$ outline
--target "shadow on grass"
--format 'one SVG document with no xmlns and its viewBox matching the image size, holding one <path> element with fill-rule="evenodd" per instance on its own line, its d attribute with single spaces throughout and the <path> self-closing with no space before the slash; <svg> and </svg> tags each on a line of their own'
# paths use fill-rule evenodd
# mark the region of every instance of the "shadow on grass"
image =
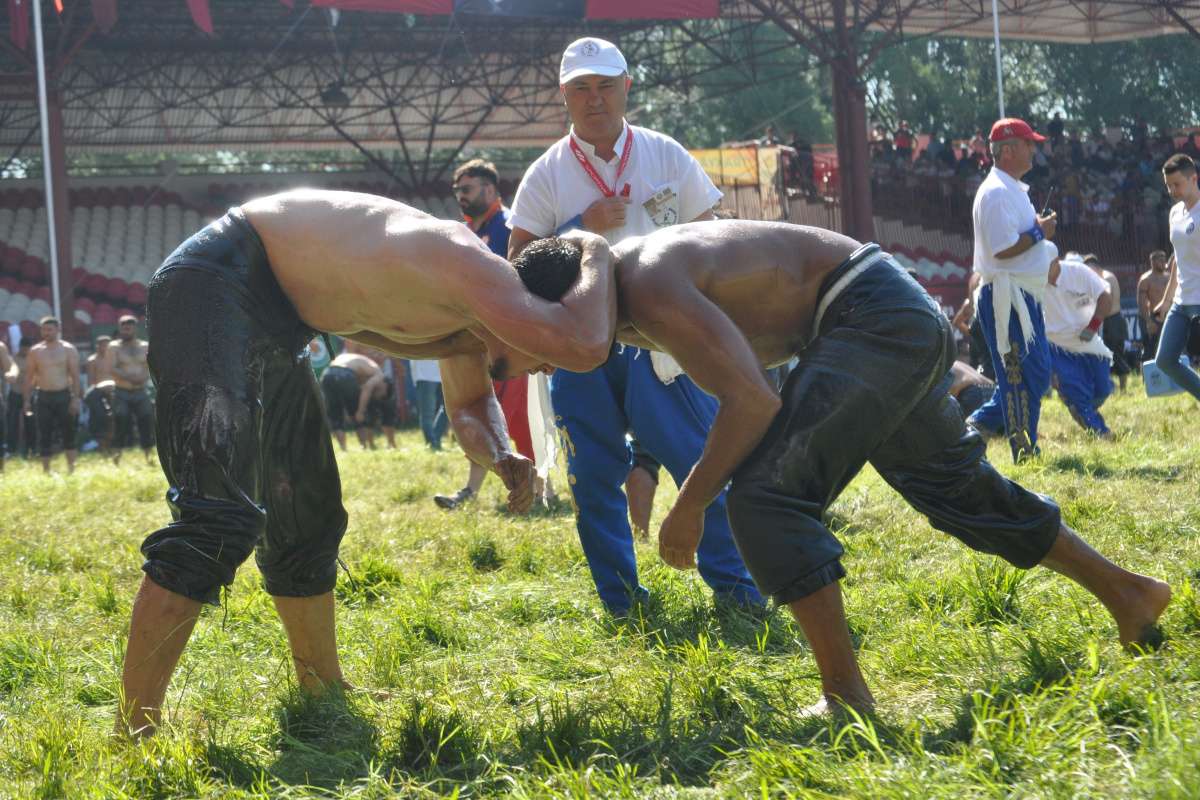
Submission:
<svg viewBox="0 0 1200 800">
<path fill-rule="evenodd" d="M 1106 464 L 1087 460 L 1077 455 L 1062 455 L 1044 460 L 1045 466 L 1050 469 L 1062 472 L 1070 472 L 1097 479 L 1118 478 L 1136 478 L 1157 481 L 1172 481 L 1178 479 L 1183 472 L 1182 467 L 1170 465 L 1141 465 L 1114 469 Z"/>
<path fill-rule="evenodd" d="M 789 614 L 785 609 L 749 607 L 731 600 L 714 599 L 711 605 L 702 602 L 668 605 L 660 593 L 652 593 L 649 599 L 635 605 L 627 615 L 605 615 L 600 624 L 610 634 L 631 633 L 644 641 L 648 647 L 669 650 L 685 644 L 695 644 L 704 636 L 731 649 L 753 650 L 765 654 L 780 654 L 798 651 L 796 635 L 788 623 Z"/>
<path fill-rule="evenodd" d="M 1021 658 L 1023 669 L 1021 675 L 990 684 L 986 689 L 974 689 L 963 696 L 953 723 L 940 730 L 927 732 L 923 738 L 924 749 L 930 752 L 944 754 L 971 742 L 976 728 L 983 717 L 1007 713 L 1019 697 L 1032 695 L 1047 688 L 1060 685 L 1069 679 L 1084 661 L 1084 654 L 1069 642 L 1043 642 L 1030 635 Z"/>
<path fill-rule="evenodd" d="M 279 729 L 276 742 L 277 758 L 266 768 L 271 777 L 286 784 L 312 786 L 326 788 L 367 776 L 371 764 L 379 760 L 379 733 L 375 724 L 359 706 L 361 701 L 340 691 L 331 691 L 317 698 L 294 691 L 280 703 L 276 713 Z M 234 761 L 228 765 L 235 775 L 243 775 L 239 768 L 246 766 Z"/>
</svg>

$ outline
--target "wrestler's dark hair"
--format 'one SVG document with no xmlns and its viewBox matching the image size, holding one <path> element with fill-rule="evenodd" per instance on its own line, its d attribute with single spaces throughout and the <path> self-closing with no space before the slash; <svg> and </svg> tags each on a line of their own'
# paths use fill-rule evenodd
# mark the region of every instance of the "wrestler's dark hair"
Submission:
<svg viewBox="0 0 1200 800">
<path fill-rule="evenodd" d="M 43 316 L 39 321 L 39 325 L 53 324 L 57 326 L 62 327 L 59 319 L 53 316 Z"/>
<path fill-rule="evenodd" d="M 554 237 L 534 241 L 524 248 L 512 262 L 526 288 L 532 293 L 551 302 L 559 301 L 580 275 L 582 251 L 577 243 Z"/>
<path fill-rule="evenodd" d="M 499 179 L 498 172 L 493 163 L 477 158 L 464 163 L 453 172 L 453 183 L 456 184 L 463 176 L 478 178 L 498 188 Z"/>
<path fill-rule="evenodd" d="M 20 338 L 18 346 L 21 347 L 32 347 L 35 341 L 30 337 L 24 336 Z"/>
<path fill-rule="evenodd" d="M 1093 253 L 1089 253 L 1083 256 L 1083 263 L 1090 265 L 1099 265 L 1099 257 Z"/>
<path fill-rule="evenodd" d="M 1162 167 L 1162 171 L 1164 175 L 1179 173 L 1186 175 L 1195 175 L 1197 171 L 1194 160 L 1184 153 L 1176 153 L 1166 160 Z"/>
</svg>

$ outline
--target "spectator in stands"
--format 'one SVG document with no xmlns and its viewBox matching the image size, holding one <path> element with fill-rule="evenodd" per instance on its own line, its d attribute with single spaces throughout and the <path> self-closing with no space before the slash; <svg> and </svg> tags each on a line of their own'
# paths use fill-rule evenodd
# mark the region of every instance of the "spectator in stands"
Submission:
<svg viewBox="0 0 1200 800">
<path fill-rule="evenodd" d="M 1149 260 L 1150 269 L 1140 276 L 1137 287 L 1137 299 L 1139 315 L 1141 321 L 1143 338 L 1143 347 L 1142 354 L 1143 360 L 1153 359 L 1157 351 L 1161 325 L 1152 312 L 1162 302 L 1170 280 L 1167 255 L 1163 250 L 1156 250 L 1150 253 Z"/>
<path fill-rule="evenodd" d="M 1156 319 L 1163 319 L 1158 350 L 1155 357 L 1156 366 L 1200 401 L 1200 375 L 1178 362 L 1185 349 L 1193 320 L 1200 318 L 1200 212 L 1200 199 L 1195 162 L 1185 154 L 1176 154 L 1167 160 L 1162 169 L 1168 192 L 1175 203 L 1169 214 L 1170 238 L 1174 251 L 1170 264 L 1170 279 L 1164 297 L 1155 310 Z"/>
<path fill-rule="evenodd" d="M 115 461 L 119 461 L 120 450 L 113 450 L 113 444 L 115 429 L 112 406 L 116 384 L 112 379 L 104 379 L 92 384 L 84 396 L 83 405 L 88 411 L 87 429 L 92 440 L 96 442 L 99 452 L 103 455 L 112 455 Z"/>
<path fill-rule="evenodd" d="M 893 155 L 893 147 L 892 142 L 883 124 L 876 124 L 873 128 L 869 142 L 870 150 L 872 159 L 885 160 L 890 161 Z"/>
<path fill-rule="evenodd" d="M 902 163 L 906 163 L 912 160 L 913 152 L 916 142 L 915 137 L 910 128 L 907 120 L 902 120 L 893 137 L 896 160 Z"/>
<path fill-rule="evenodd" d="M 101 381 L 110 379 L 112 375 L 111 357 L 108 353 L 111 337 L 107 335 L 96 336 L 94 352 L 88 356 L 85 362 L 85 369 L 88 386 L 94 386 Z"/>
<path fill-rule="evenodd" d="M 1100 266 L 1098 255 L 1088 254 L 1083 257 L 1083 262 L 1108 284 L 1110 292 L 1110 301 L 1107 307 L 1107 314 L 1103 320 L 1101 331 L 1103 343 L 1111 351 L 1111 367 L 1118 377 L 1119 387 L 1123 392 L 1126 388 L 1128 374 L 1131 370 L 1125 354 L 1125 347 L 1127 336 L 1127 329 L 1121 309 L 1121 291 L 1118 278 L 1114 273 Z"/>
<path fill-rule="evenodd" d="M 515 259 L 530 242 L 578 227 L 598 233 L 614 243 L 679 223 L 709 220 L 722 195 L 692 155 L 667 135 L 627 124 L 625 114 L 631 79 L 625 58 L 614 44 L 590 37 L 577 40 L 565 48 L 558 81 L 573 127 L 528 168 L 514 199 L 509 256 Z M 636 469 L 626 434 L 631 431 L 650 454 L 665 465 L 677 482 L 681 483 L 701 455 L 716 409 L 716 401 L 697 387 L 670 359 L 633 347 L 614 347 L 606 364 L 588 372 L 556 371 L 550 381 L 551 396 L 564 440 L 580 538 L 600 598 L 610 613 L 624 614 L 650 594 L 639 582 L 627 498 L 621 493 L 637 489 L 627 481 Z M 717 596 L 731 602 L 757 605 L 763 602 L 734 546 L 725 507 L 723 491 L 700 511 L 705 515 L 705 532 L 700 550 L 699 571 Z"/>
<path fill-rule="evenodd" d="M 137 318 L 127 314 L 118 319 L 118 340 L 109 348 L 112 378 L 116 386 L 113 397 L 112 406 L 116 430 L 116 446 L 119 450 L 133 445 L 133 428 L 136 424 L 138 442 L 147 462 L 151 464 L 154 441 L 154 406 L 148 391 L 150 375 L 147 360 L 148 344 L 137 336 Z M 119 451 L 115 459 L 119 461 Z"/>
<path fill-rule="evenodd" d="M 7 418 L 6 399 L 8 394 L 7 385 L 17 377 L 17 367 L 6 344 L 0 339 L 0 471 L 2 471 L 4 459 L 3 446 L 7 440 L 6 431 Z"/>
<path fill-rule="evenodd" d="M 30 349 L 23 382 L 23 399 L 27 417 L 36 408 L 38 432 L 38 445 L 44 471 L 49 474 L 56 434 L 60 437 L 67 461 L 69 473 L 73 472 L 77 457 L 76 426 L 81 404 L 81 391 L 78 350 L 71 344 L 60 339 L 61 327 L 58 318 L 47 316 L 40 320 L 42 341 Z"/>
<path fill-rule="evenodd" d="M 463 164 L 453 174 L 453 190 L 467 226 L 497 255 L 506 258 L 510 235 L 508 224 L 510 210 L 503 205 L 499 189 L 499 176 L 494 164 L 476 158 Z M 544 376 L 531 376 L 522 374 L 511 379 L 493 382 L 494 391 L 504 414 L 509 434 L 518 452 L 533 462 L 535 458 L 530 431 L 528 401 L 529 381 L 545 380 Z M 434 502 L 443 509 L 452 510 L 477 496 L 487 475 L 487 469 L 467 458 L 469 469 L 466 484 L 452 495 L 440 494 L 434 496 Z M 543 487 L 538 486 L 536 491 L 542 500 Z"/>
<path fill-rule="evenodd" d="M 18 350 L 13 355 L 13 366 L 8 372 L 8 383 L 6 403 L 6 449 L 9 456 L 19 455 L 27 457 L 33 448 L 36 440 L 36 419 L 33 415 L 24 413 L 23 386 L 23 377 L 27 367 L 27 360 L 34 341 L 28 337 L 21 337 L 18 341 Z"/>
<path fill-rule="evenodd" d="M 970 141 L 969 147 L 971 155 L 977 156 L 980 162 L 986 162 L 990 157 L 988 144 L 982 130 L 977 130 Z"/>
<path fill-rule="evenodd" d="M 973 208 L 974 244 L 974 269 L 982 276 L 978 310 L 999 385 L 993 397 L 970 417 L 969 424 L 987 436 L 1006 432 L 1014 462 L 1038 452 L 1037 431 L 1041 399 L 1050 384 L 1050 358 L 1041 305 L 1049 267 L 1058 250 L 1052 243 L 1056 225 L 1056 214 L 1038 215 L 1028 197 L 1028 185 L 1019 180 L 1031 169 L 1036 146 L 1045 140 L 1020 119 L 1006 118 L 996 121 L 989 136 L 995 165 L 977 193 Z"/>
<path fill-rule="evenodd" d="M 1069 253 L 1051 264 L 1044 301 L 1045 329 L 1050 342 L 1051 362 L 1059 393 L 1075 421 L 1084 429 L 1106 438 L 1112 434 L 1098 410 L 1113 390 L 1110 374 L 1112 354 L 1100 335 L 1101 327 L 1113 304 L 1113 298 L 1107 282 L 1083 261 L 1078 253 Z"/>
<path fill-rule="evenodd" d="M 773 125 L 766 125 L 764 129 L 764 135 L 756 141 L 761 146 L 775 146 L 780 144 L 780 141 L 775 132 Z"/>
<path fill-rule="evenodd" d="M 1063 140 L 1065 127 L 1061 112 L 1056 112 L 1053 118 L 1047 125 L 1047 133 L 1052 147 L 1056 147 Z"/>
<path fill-rule="evenodd" d="M 448 427 L 449 420 L 444 403 L 439 364 L 432 360 L 411 360 L 409 366 L 414 383 L 418 418 L 425 441 L 432 451 L 437 452 L 442 449 L 442 439 Z"/>
</svg>

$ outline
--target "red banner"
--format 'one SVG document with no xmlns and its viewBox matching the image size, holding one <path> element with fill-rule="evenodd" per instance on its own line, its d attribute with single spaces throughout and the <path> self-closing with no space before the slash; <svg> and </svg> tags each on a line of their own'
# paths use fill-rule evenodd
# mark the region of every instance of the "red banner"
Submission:
<svg viewBox="0 0 1200 800">
<path fill-rule="evenodd" d="M 367 11 L 401 13 L 424 15 L 448 15 L 454 12 L 454 0 L 312 0 L 312 6 L 332 8 L 348 11 Z"/>
<path fill-rule="evenodd" d="M 91 0 L 91 4 L 94 20 L 102 32 L 106 33 L 110 32 L 115 25 L 117 20 L 117 0 Z"/>
<path fill-rule="evenodd" d="M 189 9 L 192 17 L 196 25 L 205 32 L 212 35 L 214 31 L 208 0 L 187 0 Z"/>
<path fill-rule="evenodd" d="M 17 48 L 23 51 L 27 49 L 30 33 L 30 10 L 31 0 L 9 0 L 8 6 L 10 21 L 10 37 Z"/>
<path fill-rule="evenodd" d="M 586 9 L 586 19 L 675 19 L 716 18 L 719 14 L 719 0 L 587 0 Z"/>
</svg>

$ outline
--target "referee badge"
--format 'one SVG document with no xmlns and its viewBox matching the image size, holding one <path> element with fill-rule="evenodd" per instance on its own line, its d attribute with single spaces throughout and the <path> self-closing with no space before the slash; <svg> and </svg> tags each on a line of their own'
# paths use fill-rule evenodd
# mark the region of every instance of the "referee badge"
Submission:
<svg viewBox="0 0 1200 800">
<path fill-rule="evenodd" d="M 658 190 L 647 200 L 643 203 L 643 207 L 657 228 L 665 227 L 679 223 L 678 196 L 673 186 L 669 184 Z"/>
</svg>

